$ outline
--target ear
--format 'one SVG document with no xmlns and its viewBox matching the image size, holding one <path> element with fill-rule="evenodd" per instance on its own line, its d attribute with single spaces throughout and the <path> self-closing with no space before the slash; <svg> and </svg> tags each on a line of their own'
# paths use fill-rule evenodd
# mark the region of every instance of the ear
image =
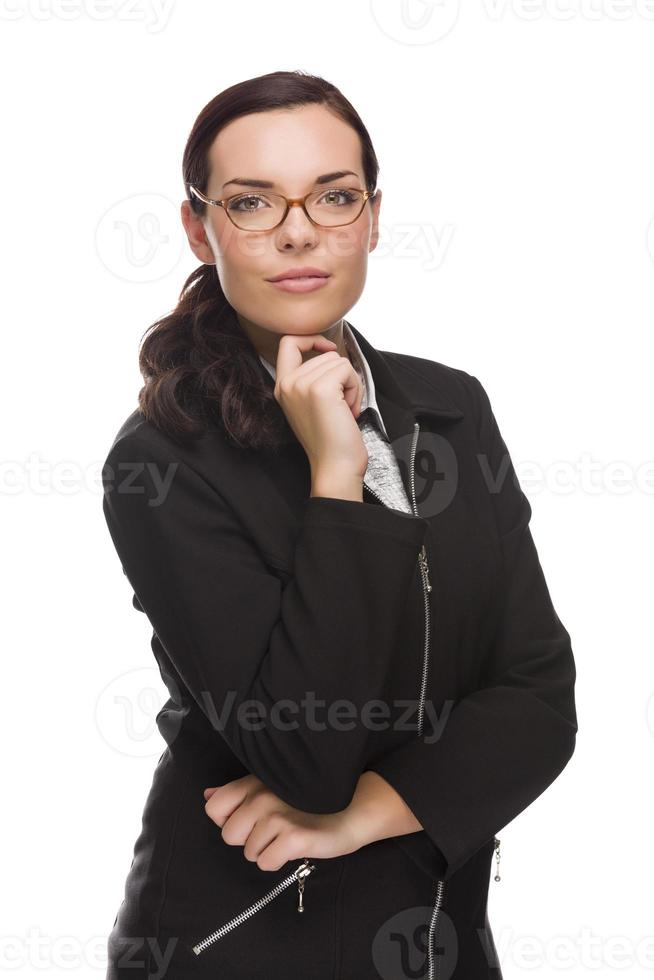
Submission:
<svg viewBox="0 0 654 980">
<path fill-rule="evenodd" d="M 181 219 L 192 251 L 200 261 L 206 264 L 216 264 L 216 260 L 206 235 L 203 220 L 192 210 L 190 201 L 186 199 L 181 202 Z"/>
<path fill-rule="evenodd" d="M 372 223 L 370 243 L 369 248 L 369 252 L 373 251 L 377 246 L 379 237 L 379 214 L 381 202 L 382 192 L 378 187 L 372 205 Z"/>
</svg>

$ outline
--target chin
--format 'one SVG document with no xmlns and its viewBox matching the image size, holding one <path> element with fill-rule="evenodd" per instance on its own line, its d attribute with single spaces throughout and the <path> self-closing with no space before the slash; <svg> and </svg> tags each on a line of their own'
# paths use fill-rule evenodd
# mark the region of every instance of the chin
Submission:
<svg viewBox="0 0 654 980">
<path fill-rule="evenodd" d="M 268 328 L 280 333 L 303 335 L 325 332 L 345 314 L 336 310 L 326 310 L 317 305 L 303 304 L 302 309 L 287 310 L 282 304 L 277 307 L 278 317 L 273 310 L 272 318 L 270 308 L 266 310 L 265 320 L 259 320 L 260 325 L 267 326 L 266 320 L 271 322 Z"/>
</svg>

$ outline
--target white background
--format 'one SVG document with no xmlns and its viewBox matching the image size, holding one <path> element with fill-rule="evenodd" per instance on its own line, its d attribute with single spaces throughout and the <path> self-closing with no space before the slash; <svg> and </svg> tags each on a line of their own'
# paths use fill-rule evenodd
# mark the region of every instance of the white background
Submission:
<svg viewBox="0 0 654 980">
<path fill-rule="evenodd" d="M 196 114 L 218 92 L 239 80 L 279 69 L 304 69 L 333 81 L 361 113 L 381 162 L 381 243 L 371 257 L 366 291 L 348 317 L 377 348 L 417 354 L 465 369 L 484 383 L 533 512 L 531 527 L 557 611 L 572 637 L 577 666 L 578 741 L 574 757 L 557 781 L 502 832 L 502 882 L 490 882 L 489 913 L 506 980 L 563 976 L 645 978 L 654 964 L 652 805 L 654 722 L 651 618 L 653 528 L 652 371 L 654 2 L 619 0 L 460 4 L 417 0 L 315 4 L 292 2 L 237 4 L 0 0 L 2 111 L 3 424 L 2 537 L 4 687 L 1 713 L 4 780 L 0 967 L 11 977 L 104 978 L 106 936 L 117 912 L 153 768 L 163 748 L 153 718 L 166 697 L 149 645 L 149 623 L 136 610 L 102 516 L 100 468 L 119 424 L 136 406 L 138 341 L 151 322 L 174 307 L 185 276 L 196 266 L 179 219 L 182 150 Z"/>
</svg>

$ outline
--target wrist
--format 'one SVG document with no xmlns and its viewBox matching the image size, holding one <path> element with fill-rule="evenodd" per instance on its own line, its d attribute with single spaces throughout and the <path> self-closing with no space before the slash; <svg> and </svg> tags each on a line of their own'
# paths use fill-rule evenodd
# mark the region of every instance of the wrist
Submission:
<svg viewBox="0 0 654 980">
<path fill-rule="evenodd" d="M 355 792 L 350 803 L 353 831 L 365 844 L 391 837 L 413 833 L 423 829 L 422 825 L 401 795 L 381 776 L 373 770 L 366 770 L 360 775 Z"/>
<path fill-rule="evenodd" d="M 311 496 L 333 497 L 343 499 L 348 499 L 362 502 L 363 494 L 363 477 L 355 473 L 351 469 L 332 467 L 326 470 L 312 470 L 311 477 Z"/>
<path fill-rule="evenodd" d="M 361 774 L 351 801 L 345 811 L 350 825 L 351 832 L 358 842 L 359 847 L 392 836 L 408 832 L 406 817 L 408 809 L 405 803 L 387 783 L 375 772 L 368 770 Z"/>
</svg>

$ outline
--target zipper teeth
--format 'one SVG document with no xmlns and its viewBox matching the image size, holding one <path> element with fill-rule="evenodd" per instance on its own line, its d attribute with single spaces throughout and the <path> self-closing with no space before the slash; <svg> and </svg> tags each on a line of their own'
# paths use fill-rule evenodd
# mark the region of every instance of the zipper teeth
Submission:
<svg viewBox="0 0 654 980">
<path fill-rule="evenodd" d="M 443 897 L 445 882 L 440 878 L 437 883 L 437 893 L 432 912 L 429 929 L 428 950 L 428 980 L 435 980 L 435 967 L 434 954 L 435 950 L 434 946 L 435 932 Z"/>
<path fill-rule="evenodd" d="M 427 560 L 423 545 L 421 550 L 419 562 L 423 588 L 423 595 L 425 615 L 425 641 L 422 676 L 418 710 L 418 736 L 422 735 L 424 720 L 424 703 L 426 691 L 428 672 L 428 663 L 430 632 L 430 612 L 428 582 L 426 567 Z M 419 516 L 416 500 L 415 485 L 415 458 L 420 427 L 417 420 L 414 424 L 414 434 L 411 452 L 411 463 L 410 467 L 412 504 L 414 515 Z"/>
<path fill-rule="evenodd" d="M 313 867 L 304 862 L 299 867 L 267 893 L 242 912 L 198 943 L 193 946 L 193 951 L 197 956 L 209 946 L 253 915 L 276 897 L 293 882 L 298 880 L 297 876 L 299 871 L 304 870 L 307 877 L 312 871 Z"/>
</svg>

